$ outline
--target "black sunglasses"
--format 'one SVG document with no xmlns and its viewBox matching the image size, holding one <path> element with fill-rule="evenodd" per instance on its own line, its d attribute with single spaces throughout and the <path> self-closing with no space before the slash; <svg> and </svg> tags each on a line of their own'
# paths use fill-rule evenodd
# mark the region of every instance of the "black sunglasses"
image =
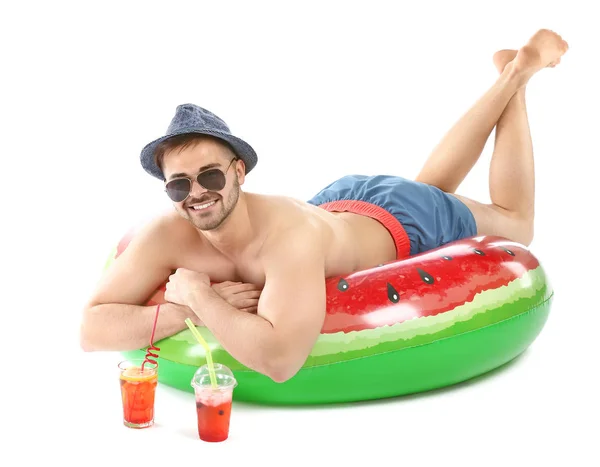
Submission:
<svg viewBox="0 0 600 467">
<path fill-rule="evenodd" d="M 225 171 L 216 168 L 207 170 L 198 174 L 195 178 L 199 185 L 210 191 L 220 191 L 226 186 L 226 174 L 234 161 L 238 160 L 238 158 L 233 158 Z M 165 186 L 165 191 L 171 200 L 175 202 L 182 202 L 186 200 L 192 190 L 193 179 L 189 177 L 181 177 L 169 181 Z"/>
</svg>

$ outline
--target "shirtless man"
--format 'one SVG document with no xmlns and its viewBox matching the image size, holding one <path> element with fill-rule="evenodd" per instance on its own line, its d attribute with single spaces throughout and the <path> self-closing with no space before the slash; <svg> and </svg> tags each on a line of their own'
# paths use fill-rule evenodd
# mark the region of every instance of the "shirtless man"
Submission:
<svg viewBox="0 0 600 467">
<path fill-rule="evenodd" d="M 536 71 L 556 65 L 569 46 L 557 33 L 540 29 L 521 50 L 502 50 L 493 56 L 501 76 L 464 115 L 435 148 L 415 181 L 394 177 L 349 176 L 338 179 L 307 202 L 279 196 L 268 196 L 241 191 L 246 175 L 258 161 L 250 145 L 231 135 L 225 123 L 213 114 L 189 103 L 178 107 L 167 134 L 146 146 L 140 155 L 143 168 L 162 181 L 176 211 L 160 217 L 139 233 L 108 271 L 85 308 L 81 330 L 81 344 L 84 351 L 140 349 L 147 345 L 156 309 L 144 305 L 153 291 L 168 279 L 165 297 L 168 303 L 161 307 L 156 333 L 159 340 L 185 329 L 184 318 L 191 317 L 197 325 L 205 325 L 236 360 L 278 382 L 287 381 L 302 367 L 320 333 L 325 318 L 325 278 L 348 273 L 423 252 L 449 242 L 474 235 L 498 235 L 529 246 L 533 236 L 534 206 L 534 163 L 525 102 L 525 86 Z M 491 204 L 483 204 L 454 193 L 479 157 L 493 128 L 497 127 L 490 173 Z"/>
</svg>

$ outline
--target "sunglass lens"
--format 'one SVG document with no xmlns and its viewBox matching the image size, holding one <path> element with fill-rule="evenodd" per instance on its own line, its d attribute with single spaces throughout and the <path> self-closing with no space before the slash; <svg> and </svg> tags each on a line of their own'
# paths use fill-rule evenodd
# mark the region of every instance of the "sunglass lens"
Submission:
<svg viewBox="0 0 600 467">
<path fill-rule="evenodd" d="M 166 190 L 169 197 L 175 202 L 180 202 L 184 200 L 188 195 L 190 191 L 191 185 L 189 180 L 185 179 L 179 179 L 168 182 L 166 185 Z"/>
<path fill-rule="evenodd" d="M 225 176 L 222 171 L 214 169 L 203 172 L 198 175 L 198 183 L 204 187 L 208 190 L 214 191 L 218 191 L 223 189 L 225 185 L 226 181 Z"/>
</svg>

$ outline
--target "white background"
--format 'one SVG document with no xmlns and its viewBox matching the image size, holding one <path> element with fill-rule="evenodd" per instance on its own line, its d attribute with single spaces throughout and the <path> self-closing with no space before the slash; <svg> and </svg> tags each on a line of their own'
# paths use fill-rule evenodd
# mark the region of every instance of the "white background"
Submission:
<svg viewBox="0 0 600 467">
<path fill-rule="evenodd" d="M 580 2 L 417 2 L 103 2 L 7 2 L 0 13 L 2 60 L 0 95 L 3 229 L 2 394 L 3 455 L 13 459 L 5 465 L 22 465 L 28 459 L 93 465 L 147 463 L 158 465 L 276 464 L 337 465 L 530 465 L 552 462 L 577 466 L 599 465 L 598 440 L 598 252 L 597 247 L 599 94 L 597 17 Z M 527 98 L 536 159 L 537 189 L 536 236 L 531 248 L 546 267 L 557 295 L 547 326 L 523 357 L 493 374 L 452 388 L 393 400 L 328 407 L 278 408 L 235 403 L 229 441 L 218 444 L 202 443 L 196 436 L 194 404 L 190 394 L 159 386 L 155 428 L 139 431 L 123 428 L 115 367 L 118 354 L 83 354 L 77 344 L 81 309 L 99 277 L 110 250 L 131 225 L 169 206 L 159 181 L 148 176 L 138 163 L 141 147 L 164 132 L 178 104 L 192 102 L 212 110 L 257 150 L 260 162 L 243 187 L 248 191 L 283 194 L 306 199 L 334 178 L 347 173 L 391 173 L 414 178 L 432 148 L 455 121 L 496 79 L 491 54 L 501 48 L 519 48 L 539 27 L 557 30 L 572 47 L 557 68 L 542 71 L 530 83 Z M 458 192 L 487 202 L 491 139 L 480 161 Z"/>
</svg>

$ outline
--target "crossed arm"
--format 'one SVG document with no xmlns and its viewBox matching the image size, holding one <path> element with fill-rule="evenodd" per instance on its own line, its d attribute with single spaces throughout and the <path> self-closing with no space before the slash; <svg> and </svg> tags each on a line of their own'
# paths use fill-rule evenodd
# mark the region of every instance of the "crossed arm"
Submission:
<svg viewBox="0 0 600 467">
<path fill-rule="evenodd" d="M 268 248 L 262 258 L 266 281 L 259 301 L 257 315 L 241 311 L 224 301 L 212 288 L 205 285 L 195 288 L 188 298 L 188 305 L 211 331 L 224 348 L 235 358 L 248 367 L 269 377 L 278 383 L 293 377 L 305 362 L 321 331 L 325 315 L 325 283 L 324 254 L 319 243 L 308 244 L 306 233 L 298 231 L 287 236 Z"/>
</svg>

